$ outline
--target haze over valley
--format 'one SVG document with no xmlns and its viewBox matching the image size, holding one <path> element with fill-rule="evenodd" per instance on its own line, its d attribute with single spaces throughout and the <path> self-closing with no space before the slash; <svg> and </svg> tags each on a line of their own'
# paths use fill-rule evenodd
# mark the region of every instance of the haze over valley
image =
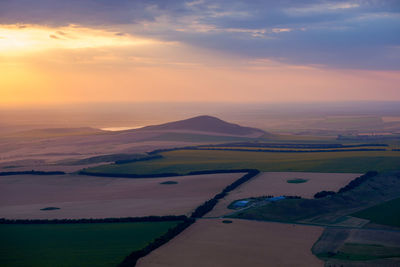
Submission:
<svg viewBox="0 0 400 267">
<path fill-rule="evenodd" d="M 0 266 L 98 266 L 140 267 L 213 266 L 291 266 L 362 267 L 400 266 L 400 3 L 396 0 L 371 1 L 367 0 L 254 1 L 232 0 L 155 0 L 49 1 L 7 0 L 0 3 Z"/>
</svg>

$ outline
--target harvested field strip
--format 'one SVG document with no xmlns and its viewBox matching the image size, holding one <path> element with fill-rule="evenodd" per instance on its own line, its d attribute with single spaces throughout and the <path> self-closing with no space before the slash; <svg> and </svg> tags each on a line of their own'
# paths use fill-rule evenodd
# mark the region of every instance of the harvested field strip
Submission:
<svg viewBox="0 0 400 267">
<path fill-rule="evenodd" d="M 181 234 L 165 245 L 154 251 L 147 256 L 139 260 L 138 266 L 143 267 L 150 266 L 181 267 L 225 266 L 235 267 L 240 266 L 305 266 L 309 267 L 316 266 L 322 266 L 323 262 L 317 259 L 311 252 L 312 245 L 323 231 L 321 227 L 306 226 L 260 222 L 241 220 L 232 220 L 232 223 L 223 223 L 223 220 L 215 219 L 200 219 Z"/>
<path fill-rule="evenodd" d="M 0 261 L 2 266 L 114 266 L 121 262 L 126 256 L 134 250 L 141 249 L 154 239 L 163 234 L 170 228 L 175 226 L 179 222 L 168 222 L 115 223 L 75 224 L 13 224 L 9 225 L 5 224 L 0 224 L 0 235 L 2 238 L 0 245 Z"/>
<path fill-rule="evenodd" d="M 132 217 L 158 215 L 156 216 L 191 214 L 195 208 L 222 191 L 226 186 L 231 184 L 244 175 L 244 173 L 219 173 L 211 174 L 173 177 L 173 181 L 178 184 L 168 185 L 159 184 L 167 181 L 171 181 L 171 177 L 151 179 L 134 179 L 99 177 L 76 175 L 42 176 L 25 175 L 0 177 L 0 217 L 11 219 L 67 219 L 121 217 Z M 60 210 L 40 210 L 47 207 L 58 207 Z"/>
</svg>

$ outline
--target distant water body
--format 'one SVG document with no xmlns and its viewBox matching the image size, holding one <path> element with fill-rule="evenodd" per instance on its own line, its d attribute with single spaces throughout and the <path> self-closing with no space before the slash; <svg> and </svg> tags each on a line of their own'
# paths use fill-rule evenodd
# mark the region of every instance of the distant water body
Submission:
<svg viewBox="0 0 400 267">
<path fill-rule="evenodd" d="M 134 129 L 138 129 L 143 127 L 145 126 L 130 126 L 126 127 L 112 127 L 100 128 L 101 130 L 108 131 L 121 131 Z"/>
</svg>

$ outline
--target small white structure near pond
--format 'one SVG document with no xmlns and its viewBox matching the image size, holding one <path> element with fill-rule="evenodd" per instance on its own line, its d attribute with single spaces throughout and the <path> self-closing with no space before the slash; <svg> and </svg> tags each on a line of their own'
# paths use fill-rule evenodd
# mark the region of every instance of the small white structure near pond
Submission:
<svg viewBox="0 0 400 267">
<path fill-rule="evenodd" d="M 245 207 L 249 202 L 249 200 L 239 200 L 241 201 L 236 201 L 234 204 L 235 207 Z"/>
</svg>

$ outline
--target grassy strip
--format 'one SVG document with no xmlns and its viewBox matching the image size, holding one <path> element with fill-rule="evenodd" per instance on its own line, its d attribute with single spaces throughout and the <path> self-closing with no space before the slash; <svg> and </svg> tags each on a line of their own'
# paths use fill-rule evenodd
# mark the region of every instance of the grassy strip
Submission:
<svg viewBox="0 0 400 267">
<path fill-rule="evenodd" d="M 63 175 L 66 173 L 62 171 L 47 171 L 49 172 L 43 171 L 38 171 L 32 170 L 30 171 L 23 171 L 5 172 L 0 172 L 0 176 L 18 175 Z"/>
</svg>

